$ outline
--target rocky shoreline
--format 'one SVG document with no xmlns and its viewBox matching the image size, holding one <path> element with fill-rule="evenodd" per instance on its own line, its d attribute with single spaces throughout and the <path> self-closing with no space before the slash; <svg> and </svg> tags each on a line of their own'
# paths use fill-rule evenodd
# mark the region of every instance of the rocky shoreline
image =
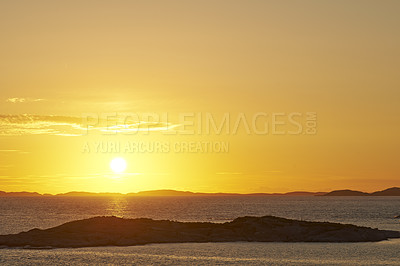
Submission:
<svg viewBox="0 0 400 266">
<path fill-rule="evenodd" d="M 165 220 L 154 220 L 146 218 L 127 219 L 111 216 L 109 217 L 97 217 L 69 222 L 49 229 L 34 229 L 16 234 L 0 235 L 0 246 L 4 248 L 11 247 L 40 248 L 39 247 L 57 248 L 80 247 L 111 246 L 123 246 L 140 245 L 154 243 L 219 242 L 235 242 L 239 241 L 260 242 L 372 242 L 386 240 L 392 238 L 400 238 L 400 232 L 362 227 L 353 225 L 325 222 L 311 222 L 288 219 L 271 216 L 255 217 L 240 217 L 229 222 L 223 223 L 197 222 L 181 222 Z"/>
</svg>

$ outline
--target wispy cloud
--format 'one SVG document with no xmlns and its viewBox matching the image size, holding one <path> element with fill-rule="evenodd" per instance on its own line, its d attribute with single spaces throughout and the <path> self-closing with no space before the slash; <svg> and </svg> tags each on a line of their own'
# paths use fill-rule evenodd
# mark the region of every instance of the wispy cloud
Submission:
<svg viewBox="0 0 400 266">
<path fill-rule="evenodd" d="M 43 134 L 56 135 L 67 134 L 80 135 L 82 134 L 81 119 L 77 117 L 55 116 L 51 116 L 31 115 L 26 114 L 22 115 L 0 115 L 0 135 L 6 136 L 21 135 L 34 135 Z"/>
<path fill-rule="evenodd" d="M 125 123 L 118 121 L 111 126 L 106 126 L 108 122 L 105 122 L 100 119 L 96 125 L 87 125 L 82 117 L 66 116 L 51 116 L 38 115 L 24 114 L 22 115 L 0 115 L 0 136 L 34 135 L 46 135 L 69 136 L 81 136 L 87 134 L 88 131 L 96 131 L 102 133 L 119 132 L 128 134 L 143 131 L 166 131 L 171 130 L 180 125 L 174 125 L 170 123 L 159 122 L 136 121 L 129 123 Z"/>
<path fill-rule="evenodd" d="M 36 102 L 43 101 L 46 99 L 36 98 L 20 98 L 16 97 L 14 98 L 9 98 L 5 101 L 7 102 L 14 103 L 21 103 Z"/>
<path fill-rule="evenodd" d="M 129 124 L 116 125 L 105 128 L 105 126 L 99 129 L 103 132 L 111 132 L 126 133 L 142 131 L 164 131 L 172 129 L 177 127 L 180 125 L 174 125 L 170 123 L 156 122 L 146 122 L 142 121 L 137 123 Z"/>
<path fill-rule="evenodd" d="M 215 174 L 220 175 L 241 175 L 244 173 L 238 172 L 218 172 Z"/>
<path fill-rule="evenodd" d="M 252 175 L 250 176 L 258 175 L 263 176 L 261 175 L 272 174 L 278 174 L 283 172 L 279 170 L 269 170 L 267 171 L 260 171 L 262 172 L 255 171 L 237 172 L 228 172 L 230 171 L 222 172 L 218 172 L 214 174 L 221 175 Z"/>
<path fill-rule="evenodd" d="M 15 153 L 26 154 L 31 152 L 29 152 L 19 150 L 15 150 L 11 149 L 7 150 L 3 149 L 5 150 L 0 150 L 0 153 Z"/>
</svg>

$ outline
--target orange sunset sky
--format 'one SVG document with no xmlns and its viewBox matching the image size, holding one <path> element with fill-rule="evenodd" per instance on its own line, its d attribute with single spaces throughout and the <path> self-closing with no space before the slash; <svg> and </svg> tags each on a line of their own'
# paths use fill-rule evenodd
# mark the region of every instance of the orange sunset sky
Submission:
<svg viewBox="0 0 400 266">
<path fill-rule="evenodd" d="M 102 1 L 28 1 L 0 1 L 0 191 L 36 191 L 42 193 L 59 193 L 71 191 L 112 192 L 123 193 L 157 189 L 171 189 L 204 192 L 283 192 L 299 190 L 324 191 L 347 188 L 372 191 L 399 185 L 400 85 L 400 1 L 236 1 Z M 212 114 L 218 122 L 228 112 L 234 122 L 240 113 L 249 118 L 260 112 L 268 115 L 259 120 L 259 126 L 266 122 L 271 130 L 273 113 L 284 113 L 284 134 L 246 132 L 243 126 L 236 132 L 197 132 L 206 113 Z M 166 145 L 201 141 L 227 143 L 230 150 L 222 152 L 155 152 L 94 151 L 92 147 L 98 143 L 162 143 Z M 131 134 L 118 131 L 113 135 L 101 125 L 104 114 L 116 114 L 136 113 L 139 119 L 127 119 L 134 130 L 139 122 L 148 129 Z M 307 111 L 317 114 L 317 134 L 288 134 L 294 127 L 288 123 L 288 113 L 299 113 L 298 123 L 305 126 Z M 118 174 L 110 168 L 110 161 L 118 156 L 128 164 L 124 172 Z M 185 129 L 179 118 L 182 113 L 194 113 L 194 124 Z M 145 113 L 168 114 L 168 121 L 151 121 L 143 118 Z M 98 115 L 94 122 L 85 119 L 85 114 Z M 195 133 L 184 134 L 186 129 L 193 129 Z"/>
</svg>

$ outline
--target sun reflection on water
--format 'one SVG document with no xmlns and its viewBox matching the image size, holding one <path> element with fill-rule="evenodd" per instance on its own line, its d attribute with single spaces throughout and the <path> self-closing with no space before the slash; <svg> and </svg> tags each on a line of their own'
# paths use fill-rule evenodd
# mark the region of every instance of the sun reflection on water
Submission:
<svg viewBox="0 0 400 266">
<path fill-rule="evenodd" d="M 120 217 L 122 217 L 126 216 L 128 204 L 128 202 L 126 198 L 121 196 L 122 197 L 114 197 L 109 199 L 109 203 L 108 206 L 106 210 L 108 215 Z"/>
</svg>

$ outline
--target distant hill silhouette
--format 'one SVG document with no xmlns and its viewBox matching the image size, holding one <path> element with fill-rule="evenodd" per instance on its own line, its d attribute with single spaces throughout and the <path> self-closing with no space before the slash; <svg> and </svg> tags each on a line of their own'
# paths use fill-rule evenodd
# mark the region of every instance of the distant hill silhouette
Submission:
<svg viewBox="0 0 400 266">
<path fill-rule="evenodd" d="M 392 187 L 394 188 L 390 188 L 382 191 L 378 191 L 370 194 L 373 196 L 400 196 L 400 188 L 396 187 Z"/>
<path fill-rule="evenodd" d="M 336 190 L 325 194 L 322 196 L 400 196 L 400 188 L 396 187 L 391 188 L 380 191 L 378 191 L 371 193 L 367 193 L 359 191 L 349 190 Z"/>
<path fill-rule="evenodd" d="M 324 194 L 324 196 L 368 196 L 369 194 L 364 192 L 351 190 L 337 190 Z"/>
<path fill-rule="evenodd" d="M 150 191 L 145 191 L 134 193 L 128 193 L 127 196 L 244 196 L 284 196 L 305 196 L 322 195 L 327 192 L 308 192 L 300 191 L 284 193 L 250 193 L 246 194 L 234 193 L 203 193 L 186 191 L 166 190 L 154 190 Z"/>
<path fill-rule="evenodd" d="M 68 196 L 75 197 L 92 196 L 120 196 L 124 194 L 118 193 L 98 193 L 84 192 L 72 191 L 74 192 L 69 192 L 55 195 L 58 196 Z"/>
<path fill-rule="evenodd" d="M 36 192 L 8 192 L 0 191 L 0 197 L 35 197 L 42 196 L 42 195 Z"/>
<path fill-rule="evenodd" d="M 159 196 L 400 196 L 400 188 L 396 187 L 392 187 L 381 191 L 377 191 L 372 193 L 368 193 L 355 190 L 337 190 L 329 192 L 317 192 L 297 191 L 285 193 L 250 193 L 246 194 L 234 193 L 205 193 L 185 191 L 169 190 L 158 190 L 144 191 L 124 194 L 120 193 L 106 193 L 108 192 L 101 193 L 85 192 L 75 191 L 53 195 L 49 194 L 40 194 L 36 192 L 8 192 L 0 191 L 0 197 L 71 197 L 101 197 L 130 196 L 134 197 Z"/>
<path fill-rule="evenodd" d="M 92 197 L 115 196 L 306 196 L 323 195 L 327 192 L 311 192 L 299 191 L 284 193 L 251 193 L 247 194 L 233 193 L 206 193 L 185 191 L 169 190 L 151 190 L 149 191 L 144 191 L 124 194 L 120 193 L 97 193 L 91 192 L 75 191 L 53 195 L 51 194 L 40 194 L 36 192 L 8 192 L 0 191 L 0 197 L 30 197 L 43 196 L 50 197 L 48 196 L 59 197 Z"/>
<path fill-rule="evenodd" d="M 130 193 L 126 194 L 129 196 L 196 196 L 207 195 L 207 193 L 198 193 L 187 191 L 166 190 L 165 190 L 153 190 L 149 191 L 143 191 L 135 193 Z"/>
<path fill-rule="evenodd" d="M 286 196 L 310 196 L 323 195 L 327 193 L 325 192 L 312 192 L 300 191 L 296 191 L 294 192 L 290 192 L 283 194 Z"/>
</svg>

